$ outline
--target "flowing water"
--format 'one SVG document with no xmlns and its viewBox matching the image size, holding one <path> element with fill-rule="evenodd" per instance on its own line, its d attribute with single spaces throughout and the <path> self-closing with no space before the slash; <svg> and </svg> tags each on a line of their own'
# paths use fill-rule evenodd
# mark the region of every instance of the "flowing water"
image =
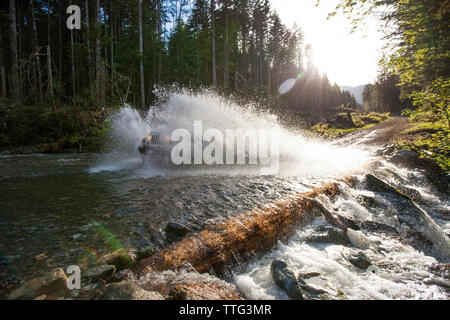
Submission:
<svg viewBox="0 0 450 320">
<path fill-rule="evenodd" d="M 368 221 L 393 228 L 389 232 L 382 228 L 370 228 L 358 231 L 349 230 L 350 246 L 326 243 L 312 243 L 304 241 L 327 223 L 320 219 L 301 229 L 287 242 L 278 244 L 273 250 L 233 271 L 230 278 L 249 299 L 287 299 L 286 295 L 275 286 L 270 273 L 270 264 L 274 258 L 284 258 L 296 274 L 312 272 L 320 274 L 307 280 L 309 284 L 327 291 L 330 298 L 366 299 L 411 298 L 449 299 L 449 275 L 436 272 L 449 256 L 447 243 L 450 232 L 449 199 L 429 186 L 420 171 L 414 171 L 395 166 L 375 153 L 376 149 L 363 146 L 364 136 L 341 145 L 311 139 L 283 128 L 274 117 L 258 112 L 253 108 L 242 108 L 211 93 L 194 94 L 183 92 L 168 95 L 144 117 L 127 105 L 111 121 L 113 132 L 108 143 L 111 151 L 104 154 L 30 155 L 0 155 L 0 291 L 6 292 L 22 281 L 38 276 L 55 267 L 65 268 L 73 264 L 84 266 L 106 253 L 121 247 L 156 250 L 167 245 L 164 229 L 169 221 L 180 222 L 197 231 L 213 220 L 226 218 L 294 193 L 306 191 L 325 182 L 353 174 L 362 182 L 365 173 L 371 172 L 400 189 L 419 194 L 417 201 L 428 220 L 409 221 L 409 209 L 399 199 L 367 190 L 360 182 L 353 189 L 340 182 L 343 192 L 334 202 L 319 198 L 325 207 L 352 221 Z M 212 167 L 204 165 L 182 168 L 162 166 L 140 155 L 137 149 L 139 141 L 151 131 L 169 131 L 179 128 L 192 129 L 193 121 L 202 120 L 204 129 L 269 128 L 278 129 L 280 140 L 280 169 L 278 174 L 262 176 L 255 166 Z M 346 257 L 355 252 L 364 252 L 373 264 L 367 271 L 360 270 L 349 263 Z M 410 230 L 429 235 L 434 227 L 439 244 L 416 241 Z"/>
</svg>

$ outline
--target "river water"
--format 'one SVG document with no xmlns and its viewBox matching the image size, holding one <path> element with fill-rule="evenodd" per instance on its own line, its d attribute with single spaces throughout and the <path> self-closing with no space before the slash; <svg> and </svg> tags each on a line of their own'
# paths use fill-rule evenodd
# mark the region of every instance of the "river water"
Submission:
<svg viewBox="0 0 450 320">
<path fill-rule="evenodd" d="M 158 166 L 138 154 L 136 144 L 155 125 L 130 107 L 125 107 L 112 121 L 114 146 L 110 152 L 102 154 L 18 155 L 0 155 L 0 292 L 5 293 L 22 281 L 38 276 L 55 267 L 66 269 L 68 265 L 87 265 L 100 256 L 120 247 L 157 250 L 167 244 L 164 229 L 169 221 L 181 222 L 197 232 L 213 219 L 224 219 L 290 194 L 304 191 L 344 176 L 353 175 L 361 182 L 369 171 L 402 190 L 415 190 L 421 197 L 417 201 L 446 239 L 442 245 L 422 244 L 418 240 L 396 235 L 374 228 L 349 234 L 352 246 L 326 243 L 312 243 L 304 241 L 327 223 L 319 218 L 285 243 L 280 243 L 270 252 L 235 269 L 227 280 L 233 282 L 249 299 L 288 299 L 274 283 L 270 274 L 270 263 L 275 258 L 284 258 L 296 274 L 315 273 L 320 274 L 307 280 L 308 284 L 327 291 L 328 298 L 371 299 L 449 299 L 449 275 L 438 271 L 450 254 L 445 242 L 450 234 L 449 199 L 428 185 L 422 173 L 395 166 L 385 159 L 376 155 L 376 148 L 367 148 L 355 141 L 347 142 L 345 146 L 309 139 L 281 128 L 281 168 L 278 174 L 266 176 L 248 168 L 211 168 L 207 166 L 187 169 L 177 169 Z M 428 226 L 419 225 L 424 221 L 404 221 L 408 211 L 400 200 L 368 190 L 360 182 L 353 189 L 340 182 L 343 193 L 332 203 L 326 199 L 320 199 L 326 208 L 354 221 L 371 221 L 409 235 L 408 229 L 427 234 Z M 165 119 L 173 128 L 186 127 L 196 119 L 202 119 L 208 127 L 223 128 L 233 122 L 235 127 L 247 127 L 256 120 L 264 127 L 276 125 L 272 118 L 243 110 L 210 94 L 196 95 L 185 93 L 172 96 L 166 103 Z M 369 270 L 361 270 L 349 263 L 347 257 L 356 252 L 364 252 L 373 264 Z M 215 116 L 204 116 L 206 106 Z"/>
</svg>

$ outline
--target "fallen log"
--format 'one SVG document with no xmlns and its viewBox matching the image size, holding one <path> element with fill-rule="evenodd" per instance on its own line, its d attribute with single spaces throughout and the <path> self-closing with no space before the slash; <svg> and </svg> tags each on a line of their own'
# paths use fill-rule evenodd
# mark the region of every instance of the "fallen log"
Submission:
<svg viewBox="0 0 450 320">
<path fill-rule="evenodd" d="M 242 257 L 249 253 L 267 250 L 276 245 L 277 241 L 285 239 L 291 236 L 299 225 L 304 225 L 310 222 L 318 215 L 322 214 L 323 208 L 314 198 L 320 195 L 325 195 L 332 198 L 339 194 L 339 188 L 337 183 L 328 183 L 320 187 L 316 188 L 311 191 L 289 196 L 282 200 L 270 203 L 259 208 L 241 214 L 203 230 L 171 245 L 152 256 L 139 262 L 134 270 L 137 275 L 143 275 L 151 270 L 155 271 L 174 270 L 179 269 L 188 264 L 192 266 L 200 273 L 209 271 L 210 269 L 219 270 L 225 265 L 237 257 Z"/>
</svg>

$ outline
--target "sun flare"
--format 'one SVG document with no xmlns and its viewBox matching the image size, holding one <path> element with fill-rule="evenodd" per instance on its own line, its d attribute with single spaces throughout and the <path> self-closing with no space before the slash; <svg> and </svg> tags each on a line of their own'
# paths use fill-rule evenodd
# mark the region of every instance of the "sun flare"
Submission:
<svg viewBox="0 0 450 320">
<path fill-rule="evenodd" d="M 336 7 L 337 0 L 322 1 L 317 8 L 314 1 L 282 0 L 271 1 L 282 19 L 292 25 L 296 24 L 302 28 L 304 35 L 304 43 L 312 45 L 312 56 L 315 66 L 322 72 L 326 73 L 331 82 L 335 82 L 341 85 L 362 85 L 374 80 L 378 69 L 377 62 L 380 58 L 380 50 L 383 44 L 376 21 L 369 19 L 363 29 L 352 33 L 350 24 L 346 18 L 341 16 L 327 19 L 327 15 Z"/>
</svg>

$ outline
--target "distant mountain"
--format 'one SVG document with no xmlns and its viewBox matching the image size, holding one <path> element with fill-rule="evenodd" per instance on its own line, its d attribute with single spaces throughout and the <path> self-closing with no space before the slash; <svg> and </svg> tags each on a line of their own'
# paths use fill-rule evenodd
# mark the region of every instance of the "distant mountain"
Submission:
<svg viewBox="0 0 450 320">
<path fill-rule="evenodd" d="M 362 94 L 366 85 L 360 85 L 355 87 L 347 86 L 341 86 L 341 90 L 345 90 L 348 91 L 355 96 L 356 101 L 361 104 L 363 103 L 362 98 Z"/>
</svg>

